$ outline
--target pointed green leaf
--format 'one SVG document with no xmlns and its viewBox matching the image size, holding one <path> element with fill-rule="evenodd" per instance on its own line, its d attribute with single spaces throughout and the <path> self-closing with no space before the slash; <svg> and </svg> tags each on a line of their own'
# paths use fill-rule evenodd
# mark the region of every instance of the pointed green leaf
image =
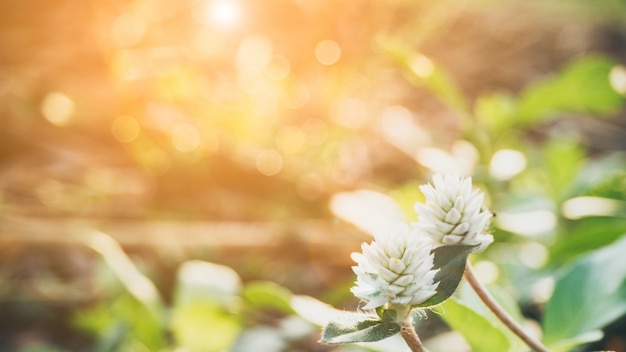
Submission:
<svg viewBox="0 0 626 352">
<path fill-rule="evenodd" d="M 511 350 L 511 346 L 508 338 L 503 330 L 489 318 L 482 315 L 465 304 L 454 299 L 449 299 L 443 305 L 441 310 L 443 311 L 442 317 L 447 324 L 454 330 L 460 332 L 464 337 L 474 352 L 503 352 Z"/>
<path fill-rule="evenodd" d="M 439 270 L 435 276 L 434 280 L 439 282 L 437 293 L 423 303 L 413 306 L 416 307 L 427 307 L 439 304 L 449 298 L 456 290 L 464 274 L 468 256 L 472 253 L 476 246 L 462 245 L 451 245 L 436 248 L 432 251 L 434 254 L 434 268 Z"/>
<path fill-rule="evenodd" d="M 372 342 L 381 340 L 399 333 L 402 327 L 396 322 L 383 321 L 374 316 L 358 313 L 346 313 L 339 318 L 328 323 L 324 328 L 322 334 L 322 341 L 331 344 L 336 344 L 362 342 Z"/>
<path fill-rule="evenodd" d="M 571 346 L 562 346 L 564 340 L 579 341 L 581 337 L 598 330 L 609 324 L 626 313 L 626 255 L 626 235 L 611 245 L 582 258 L 569 267 L 557 278 L 553 294 L 546 306 L 543 323 L 544 331 L 544 341 L 556 351 L 567 351 Z M 589 342 L 589 338 L 584 338 L 585 342 Z M 590 335 L 599 338 L 598 334 Z"/>
</svg>

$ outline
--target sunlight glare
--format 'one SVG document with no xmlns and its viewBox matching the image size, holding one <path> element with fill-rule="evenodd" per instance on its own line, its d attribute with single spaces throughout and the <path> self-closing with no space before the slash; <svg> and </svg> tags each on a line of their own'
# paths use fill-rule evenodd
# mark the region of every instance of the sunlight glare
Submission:
<svg viewBox="0 0 626 352">
<path fill-rule="evenodd" d="M 204 24 L 224 28 L 232 28 L 241 22 L 241 10 L 240 5 L 237 1 L 231 0 L 215 0 L 205 2 L 202 6 L 203 10 L 199 16 L 198 21 Z"/>
</svg>

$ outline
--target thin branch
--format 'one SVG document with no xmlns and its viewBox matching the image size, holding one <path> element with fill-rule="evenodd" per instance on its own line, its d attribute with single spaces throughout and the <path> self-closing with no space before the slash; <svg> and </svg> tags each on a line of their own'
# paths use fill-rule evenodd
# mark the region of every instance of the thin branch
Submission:
<svg viewBox="0 0 626 352">
<path fill-rule="evenodd" d="M 513 332 L 525 342 L 530 347 L 537 352 L 551 352 L 542 343 L 526 333 L 523 329 L 497 302 L 486 289 L 478 280 L 468 259 L 465 273 L 465 277 L 467 281 L 487 307 Z"/>
<path fill-rule="evenodd" d="M 410 348 L 412 352 L 424 352 L 425 350 L 419 338 L 414 329 L 412 322 L 412 318 L 409 316 L 401 325 L 402 329 L 401 331 L 401 335 L 407 344 Z"/>
</svg>

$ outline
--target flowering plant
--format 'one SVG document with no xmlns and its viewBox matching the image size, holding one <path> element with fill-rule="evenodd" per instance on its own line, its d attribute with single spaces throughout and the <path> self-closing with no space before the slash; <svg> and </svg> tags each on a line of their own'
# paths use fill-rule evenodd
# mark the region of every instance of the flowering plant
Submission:
<svg viewBox="0 0 626 352">
<path fill-rule="evenodd" d="M 451 175 L 434 175 L 432 184 L 419 186 L 426 199 L 424 204 L 416 203 L 415 208 L 420 220 L 413 224 L 400 224 L 376 235 L 373 242 L 362 245 L 362 253 L 352 254 L 357 265 L 352 267 L 357 277 L 355 286 L 350 290 L 366 304 L 361 308 L 372 313 L 351 313 L 327 324 L 322 333 L 322 341 L 326 343 L 345 343 L 377 341 L 400 333 L 412 351 L 425 351 L 413 327 L 414 319 L 421 316 L 421 310 L 441 304 L 455 292 L 463 276 L 486 304 L 510 329 L 536 351 L 547 351 L 541 344 L 530 337 L 496 303 L 475 277 L 467 259 L 470 254 L 484 250 L 493 240 L 493 236 L 487 233 L 491 213 L 483 209 L 483 193 L 472 188 L 472 179 Z"/>
</svg>

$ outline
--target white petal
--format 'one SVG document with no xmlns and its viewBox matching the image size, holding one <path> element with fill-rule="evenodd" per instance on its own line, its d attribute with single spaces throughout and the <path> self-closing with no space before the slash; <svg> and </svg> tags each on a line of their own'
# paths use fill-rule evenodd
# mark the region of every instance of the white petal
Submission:
<svg viewBox="0 0 626 352">
<path fill-rule="evenodd" d="M 452 208 L 446 215 L 445 218 L 445 222 L 452 224 L 456 224 L 461 219 L 462 215 L 456 208 Z"/>
<path fill-rule="evenodd" d="M 395 273 L 398 274 L 402 274 L 406 267 L 405 263 L 401 260 L 397 258 L 390 258 L 389 263 L 389 269 Z"/>
</svg>

